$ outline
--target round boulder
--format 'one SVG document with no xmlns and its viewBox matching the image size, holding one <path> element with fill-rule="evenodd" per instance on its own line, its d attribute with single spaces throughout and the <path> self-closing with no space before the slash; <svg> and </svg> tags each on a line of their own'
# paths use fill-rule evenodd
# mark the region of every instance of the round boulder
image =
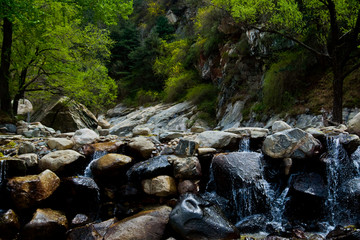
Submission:
<svg viewBox="0 0 360 240">
<path fill-rule="evenodd" d="M 147 159 L 151 157 L 152 153 L 152 152 L 156 150 L 156 147 L 154 143 L 149 139 L 145 137 L 141 136 L 139 137 L 133 138 L 129 144 L 130 149 L 132 150 L 142 157 L 142 158 Z"/>
<path fill-rule="evenodd" d="M 54 191 L 58 188 L 60 184 L 60 180 L 56 174 L 49 170 L 46 170 L 38 175 L 30 175 L 22 177 L 16 177 L 9 179 L 7 186 L 10 192 L 11 197 L 16 206 L 20 209 L 28 208 L 33 206 L 46 199 L 53 194 Z"/>
<path fill-rule="evenodd" d="M 49 169 L 54 172 L 58 174 L 70 175 L 74 174 L 79 167 L 85 164 L 85 157 L 81 154 L 73 150 L 61 150 L 53 152 L 52 152 L 46 155 L 39 160 L 39 168 L 42 170 Z"/>
<path fill-rule="evenodd" d="M 272 129 L 273 133 L 274 133 L 286 130 L 293 128 L 285 122 L 283 121 L 275 121 L 272 126 Z"/>
<path fill-rule="evenodd" d="M 221 149 L 234 149 L 238 148 L 238 144 L 240 140 L 240 137 L 236 134 L 227 132 L 219 131 L 207 131 L 200 133 L 197 137 L 195 141 L 199 142 L 199 147 L 203 147 Z"/>
<path fill-rule="evenodd" d="M 298 128 L 294 128 L 276 133 L 272 135 L 267 136 L 263 144 L 262 151 L 267 155 L 273 158 L 289 158 L 302 159 L 314 156 L 317 152 L 317 150 L 321 148 L 321 143 L 310 134 Z"/>
<path fill-rule="evenodd" d="M 66 138 L 49 138 L 47 143 L 50 148 L 50 149 L 54 149 L 61 150 L 71 149 L 74 145 L 73 141 L 70 140 Z"/>
<path fill-rule="evenodd" d="M 99 135 L 97 133 L 90 129 L 86 128 L 78 130 L 77 130 L 72 138 L 73 141 L 78 145 L 82 145 L 94 143 L 95 141 L 99 139 Z"/>
<path fill-rule="evenodd" d="M 163 197 L 167 196 L 174 195 L 177 193 L 176 184 L 175 180 L 172 177 L 168 176 L 159 176 L 152 179 L 147 179 L 143 181 L 142 182 L 143 189 L 145 193 L 156 196 Z"/>
<path fill-rule="evenodd" d="M 117 175 L 124 170 L 124 166 L 130 163 L 131 163 L 132 159 L 131 157 L 124 155 L 120 154 L 110 153 L 100 158 L 94 162 L 91 166 L 91 170 L 94 175 L 94 176 L 101 177 L 99 176 L 108 177 L 115 176 Z"/>
</svg>

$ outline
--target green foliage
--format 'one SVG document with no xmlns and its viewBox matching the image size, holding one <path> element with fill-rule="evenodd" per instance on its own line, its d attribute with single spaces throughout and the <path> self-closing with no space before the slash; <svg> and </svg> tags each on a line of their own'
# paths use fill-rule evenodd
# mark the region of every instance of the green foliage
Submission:
<svg viewBox="0 0 360 240">
<path fill-rule="evenodd" d="M 270 69 L 266 72 L 264 80 L 263 91 L 263 102 L 267 109 L 278 110 L 285 110 L 292 106 L 294 102 L 296 96 L 304 90 L 307 83 L 302 79 L 306 70 L 307 65 L 310 61 L 306 54 L 302 51 L 295 52 L 285 52 L 278 55 L 278 61 L 270 65 Z M 263 109 L 259 110 L 262 111 Z"/>
<path fill-rule="evenodd" d="M 173 38 L 173 34 L 175 31 L 174 27 L 169 23 L 168 19 L 164 16 L 159 16 L 157 19 L 155 27 L 156 32 L 158 33 L 159 37 L 165 40 L 170 40 Z"/>
<path fill-rule="evenodd" d="M 184 98 L 186 94 L 186 90 L 190 88 L 196 84 L 199 78 L 196 71 L 187 70 L 179 72 L 179 73 L 168 78 L 165 83 L 164 95 L 164 100 L 168 102 L 180 101 Z"/>
</svg>

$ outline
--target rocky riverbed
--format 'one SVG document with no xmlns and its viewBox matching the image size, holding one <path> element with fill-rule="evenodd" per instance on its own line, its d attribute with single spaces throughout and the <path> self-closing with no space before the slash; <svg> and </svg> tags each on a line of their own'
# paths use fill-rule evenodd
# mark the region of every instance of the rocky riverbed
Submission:
<svg viewBox="0 0 360 240">
<path fill-rule="evenodd" d="M 154 109 L 152 114 L 142 111 L 145 120 L 130 117 L 137 115 L 133 112 L 103 121 L 101 134 L 88 128 L 66 133 L 58 132 L 37 122 L 29 124 L 20 121 L 15 129 L 18 134 L 0 135 L 0 239 L 208 239 L 252 239 L 253 234 L 261 233 L 264 239 L 360 239 L 360 233 L 357 229 L 360 218 L 358 205 L 360 200 L 360 141 L 358 136 L 360 123 L 358 114 L 347 126 L 309 128 L 305 129 L 295 128 L 282 121 L 274 121 L 269 128 L 236 127 L 222 130 L 210 130 L 198 121 L 193 129 L 171 129 L 169 122 L 173 122 L 177 126 L 186 126 L 186 121 L 180 119 L 179 109 L 167 109 L 166 121 L 154 116 L 162 109 Z"/>
</svg>

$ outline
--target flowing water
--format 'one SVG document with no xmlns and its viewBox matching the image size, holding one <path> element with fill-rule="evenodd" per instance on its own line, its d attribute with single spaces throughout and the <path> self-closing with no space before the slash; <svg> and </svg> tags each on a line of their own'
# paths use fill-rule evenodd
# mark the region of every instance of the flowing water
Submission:
<svg viewBox="0 0 360 240">
<path fill-rule="evenodd" d="M 238 152 L 250 152 L 250 138 L 246 137 L 245 137 L 241 139 L 239 144 L 239 148 Z"/>
<path fill-rule="evenodd" d="M 93 177 L 91 169 L 92 164 L 97 160 L 103 156 L 104 156 L 109 153 L 106 151 L 95 151 L 94 154 L 93 154 L 90 162 L 85 169 L 84 172 L 83 176 L 87 177 L 91 177 L 91 178 Z"/>
</svg>

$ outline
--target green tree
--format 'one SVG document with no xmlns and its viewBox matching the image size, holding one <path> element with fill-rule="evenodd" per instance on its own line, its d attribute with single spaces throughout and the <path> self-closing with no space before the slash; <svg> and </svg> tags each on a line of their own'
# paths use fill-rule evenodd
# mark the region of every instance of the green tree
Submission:
<svg viewBox="0 0 360 240">
<path fill-rule="evenodd" d="M 315 54 L 318 58 L 325 59 L 330 66 L 333 73 L 333 120 L 336 122 L 342 122 L 342 114 L 343 82 L 345 77 L 355 70 L 359 68 L 360 64 L 358 58 L 359 51 L 358 47 L 360 43 L 359 35 L 360 27 L 360 2 L 356 0 L 212 0 L 212 3 L 216 6 L 227 10 L 244 28 L 249 29 L 254 28 L 260 31 L 278 34 L 286 38 L 291 40 Z"/>
<path fill-rule="evenodd" d="M 86 102 L 84 90 L 93 86 L 83 86 L 82 91 L 76 91 L 80 88 L 75 88 L 74 83 L 80 83 L 76 86 L 85 85 L 79 81 L 94 83 L 94 79 L 103 79 L 106 87 L 97 89 L 95 96 L 99 96 L 112 85 L 107 75 L 107 71 L 101 62 L 109 56 L 108 47 L 109 43 L 107 33 L 102 31 L 93 25 L 84 25 L 91 15 L 92 22 L 96 23 L 115 24 L 119 15 L 127 16 L 132 11 L 132 0 L 116 1 L 95 1 L 81 0 L 75 1 L 60 0 L 56 1 L 32 0 L 0 0 L 0 17 L 3 21 L 2 32 L 2 43 L 0 77 L 0 98 L 1 108 L 4 112 L 11 113 L 11 98 L 9 84 L 13 76 L 17 79 L 17 84 L 13 85 L 13 89 L 18 88 L 15 94 L 15 100 L 21 97 L 30 85 L 38 84 L 31 90 L 42 89 L 56 89 L 66 94 L 71 93 Z M 15 73 L 10 75 L 11 65 Z M 13 42 L 13 34 L 17 34 L 15 40 Z M 16 53 L 12 50 L 16 44 Z"/>
</svg>

